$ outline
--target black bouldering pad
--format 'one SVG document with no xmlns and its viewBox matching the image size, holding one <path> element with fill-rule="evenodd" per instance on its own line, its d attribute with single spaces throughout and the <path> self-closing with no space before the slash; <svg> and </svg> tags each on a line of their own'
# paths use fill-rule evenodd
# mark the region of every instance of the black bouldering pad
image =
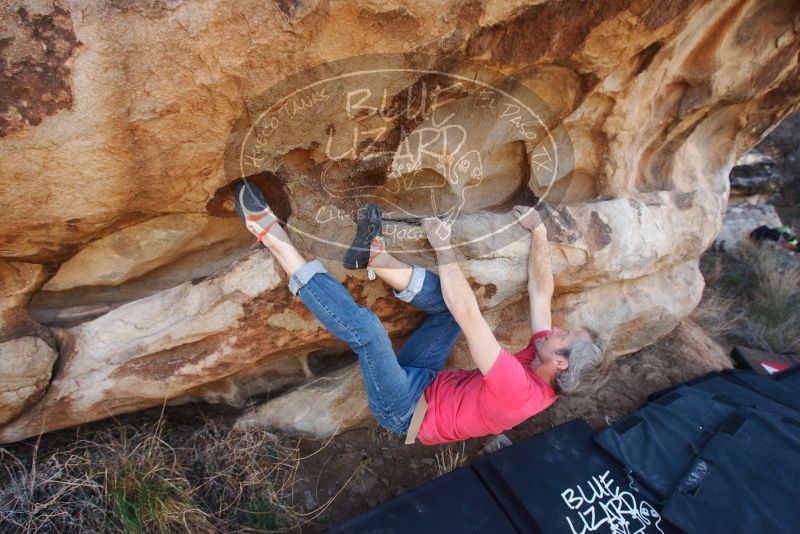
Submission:
<svg viewBox="0 0 800 534">
<path fill-rule="evenodd" d="M 737 411 L 738 405 L 722 401 L 711 393 L 688 386 L 681 386 L 628 415 L 595 436 L 595 442 L 603 449 L 632 472 L 635 477 L 661 500 L 669 495 L 700 449 L 727 417 Z"/>
<path fill-rule="evenodd" d="M 704 382 L 712 377 L 721 376 L 721 374 L 717 371 L 713 371 L 681 383 L 665 387 L 650 394 L 647 398 L 647 402 L 652 402 L 670 392 L 682 386 L 693 386 Z"/>
<path fill-rule="evenodd" d="M 737 406 L 757 408 L 783 415 L 794 416 L 800 412 L 767 397 L 718 372 L 712 372 L 684 383 L 649 395 L 648 400 L 652 402 L 667 393 L 683 386 L 688 386 L 711 393 L 720 400 Z"/>
<path fill-rule="evenodd" d="M 763 532 L 776 533 L 796 533 L 800 524 L 800 502 L 798 488 L 800 477 L 800 419 L 776 415 L 743 407 L 726 420 L 718 432 L 708 441 L 679 482 L 673 495 L 666 501 L 663 514 L 669 521 L 689 534 L 727 534 Z"/>
<path fill-rule="evenodd" d="M 594 431 L 585 421 L 578 419 L 494 453 L 485 459 L 474 462 L 472 466 L 521 532 L 532 533 L 538 532 L 576 534 L 595 532 L 607 533 L 630 532 L 648 533 L 675 532 L 661 518 L 652 498 L 634 484 L 611 458 L 593 444 Z"/>
<path fill-rule="evenodd" d="M 750 371 L 731 369 L 722 372 L 725 377 L 766 397 L 800 412 L 800 373 L 796 367 L 772 376 L 763 376 Z"/>
<path fill-rule="evenodd" d="M 475 473 L 467 466 L 447 474 L 388 501 L 352 519 L 329 531 L 333 533 L 428 533 L 432 534 L 457 533 L 516 533 L 517 531 Z"/>
</svg>

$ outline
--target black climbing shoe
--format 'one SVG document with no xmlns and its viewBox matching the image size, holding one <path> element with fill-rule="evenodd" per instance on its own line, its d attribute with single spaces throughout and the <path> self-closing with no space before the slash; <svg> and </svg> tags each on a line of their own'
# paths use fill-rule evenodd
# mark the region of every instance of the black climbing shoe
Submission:
<svg viewBox="0 0 800 534">
<path fill-rule="evenodd" d="M 382 213 L 380 207 L 372 203 L 368 203 L 360 214 L 357 220 L 357 228 L 355 237 L 350 247 L 346 252 L 344 256 L 343 264 L 346 269 L 354 270 L 367 268 L 370 257 L 370 246 L 372 242 L 376 237 L 381 235 L 382 219 Z"/>
<path fill-rule="evenodd" d="M 234 202 L 236 210 L 250 232 L 257 237 L 257 239 L 260 243 L 271 227 L 279 221 L 267 203 L 258 187 L 254 184 L 246 181 L 242 181 L 236 186 L 234 192 Z"/>
</svg>

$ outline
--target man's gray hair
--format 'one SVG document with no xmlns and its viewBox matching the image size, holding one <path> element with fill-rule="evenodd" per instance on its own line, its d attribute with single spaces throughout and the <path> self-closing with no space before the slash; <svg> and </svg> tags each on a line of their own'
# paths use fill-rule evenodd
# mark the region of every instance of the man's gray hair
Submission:
<svg viewBox="0 0 800 534">
<path fill-rule="evenodd" d="M 606 345 L 596 333 L 583 327 L 590 335 L 593 341 L 587 341 L 583 339 L 578 339 L 573 342 L 563 355 L 567 357 L 570 366 L 556 377 L 556 383 L 560 391 L 567 393 L 573 393 L 581 389 L 585 389 L 589 391 L 595 391 L 604 383 L 608 373 L 608 365 L 606 357 Z"/>
</svg>

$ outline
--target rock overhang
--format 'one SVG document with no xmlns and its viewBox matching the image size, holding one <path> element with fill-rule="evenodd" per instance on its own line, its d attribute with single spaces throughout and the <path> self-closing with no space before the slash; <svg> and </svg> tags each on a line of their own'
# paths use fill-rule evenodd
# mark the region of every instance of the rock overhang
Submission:
<svg viewBox="0 0 800 534">
<path fill-rule="evenodd" d="M 222 152 L 232 125 L 267 86 L 316 64 L 379 50 L 396 55 L 413 50 L 434 58 L 445 72 L 475 61 L 514 77 L 546 100 L 574 144 L 572 168 L 558 175 L 542 209 L 551 235 L 559 321 L 575 325 L 601 314 L 614 319 L 603 325 L 617 355 L 645 346 L 691 310 L 703 286 L 695 261 L 717 233 L 728 193 L 727 176 L 733 161 L 798 102 L 796 14 L 791 2 L 697 2 L 619 2 L 600 7 L 571 2 L 446 5 L 364 6 L 239 2 L 225 9 L 201 2 L 194 5 L 130 4 L 128 9 L 87 4 L 40 14 L 19 0 L 2 17 L 18 36 L 51 20 L 54 54 L 47 56 L 69 95 L 44 102 L 43 94 L 29 98 L 30 110 L 40 109 L 0 139 L 4 226 L 0 231 L 0 250 L 16 274 L 31 269 L 26 290 L 4 294 L 3 340 L 28 339 L 23 346 L 41 348 L 39 376 L 22 410 L 31 410 L 1 434 L 6 440 L 29 436 L 34 426 L 49 429 L 154 405 L 182 395 L 235 397 L 234 391 L 273 371 L 286 383 L 299 384 L 309 378 L 300 360 L 313 350 L 345 350 L 323 334 L 303 310 L 292 306 L 279 274 L 266 276 L 276 286 L 265 293 L 228 274 L 255 260 L 244 233 L 237 233 L 232 215 Z M 470 147 L 485 171 L 485 194 L 469 199 L 455 232 L 486 235 L 510 222 L 501 210 L 547 198 L 533 171 L 534 147 L 482 119 L 470 124 L 484 143 Z M 299 130 L 280 144 L 275 162 L 250 178 L 261 180 L 289 223 L 304 224 L 325 199 L 323 189 L 301 175 L 318 177 L 326 143 Z M 524 290 L 526 244 L 509 237 L 471 241 L 459 250 L 485 311 L 493 313 L 518 306 Z M 362 301 L 376 307 L 394 337 L 406 335 L 421 318 L 357 276 L 344 279 Z M 394 220 L 412 259 L 431 262 L 412 216 Z M 138 344 L 122 325 L 133 319 L 176 327 Z M 115 332 L 118 358 L 104 363 L 97 335 L 76 336 L 102 326 Z M 60 360 L 50 385 L 52 334 L 27 315 L 30 297 L 35 317 L 60 327 Z M 364 184 L 386 186 L 391 176 L 388 158 L 382 167 L 366 165 L 355 173 Z M 97 397 L 58 412 L 59 400 L 75 397 L 66 384 L 96 385 Z M 421 181 L 448 179 L 430 159 L 420 158 Z M 172 235 L 154 257 L 136 254 L 135 248 L 160 236 Z M 102 268 L 92 261 L 113 241 L 126 242 Z M 196 220 L 201 232 L 176 234 L 175 219 Z M 382 138 L 394 151 L 403 137 L 397 123 Z M 332 232 L 345 241 L 353 226 L 346 215 Z M 315 127 L 343 126 L 322 113 L 309 123 Z M 419 79 L 395 80 L 398 98 Z M 404 121 L 405 134 L 424 131 L 425 123 Z M 164 320 L 173 312 L 184 313 L 193 326 Z M 334 183 L 353 169 L 329 167 Z M 297 237 L 305 251 L 316 253 L 315 242 Z M 7 66 L 15 63 L 7 47 L 0 51 Z M 407 193 L 410 204 L 422 202 L 413 188 Z M 257 317 L 270 327 L 269 333 L 257 329 Z M 527 32 L 534 21 L 549 23 Z M 328 261 L 337 277 L 347 275 Z M 196 373 L 212 368 L 206 379 Z"/>
</svg>

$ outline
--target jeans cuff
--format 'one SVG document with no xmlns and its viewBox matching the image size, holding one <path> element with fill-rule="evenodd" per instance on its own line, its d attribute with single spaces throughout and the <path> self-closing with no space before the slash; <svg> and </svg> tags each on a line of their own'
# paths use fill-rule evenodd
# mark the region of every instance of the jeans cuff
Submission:
<svg viewBox="0 0 800 534">
<path fill-rule="evenodd" d="M 421 290 L 424 282 L 427 270 L 421 266 L 414 265 L 412 268 L 412 275 L 409 284 L 403 291 L 399 292 L 393 290 L 394 295 L 401 300 L 405 302 L 410 303 Z"/>
<path fill-rule="evenodd" d="M 313 260 L 302 265 L 290 278 L 288 286 L 290 291 L 293 295 L 297 295 L 298 291 L 316 274 L 321 273 L 327 273 L 327 271 L 323 264 L 318 260 Z"/>
</svg>

